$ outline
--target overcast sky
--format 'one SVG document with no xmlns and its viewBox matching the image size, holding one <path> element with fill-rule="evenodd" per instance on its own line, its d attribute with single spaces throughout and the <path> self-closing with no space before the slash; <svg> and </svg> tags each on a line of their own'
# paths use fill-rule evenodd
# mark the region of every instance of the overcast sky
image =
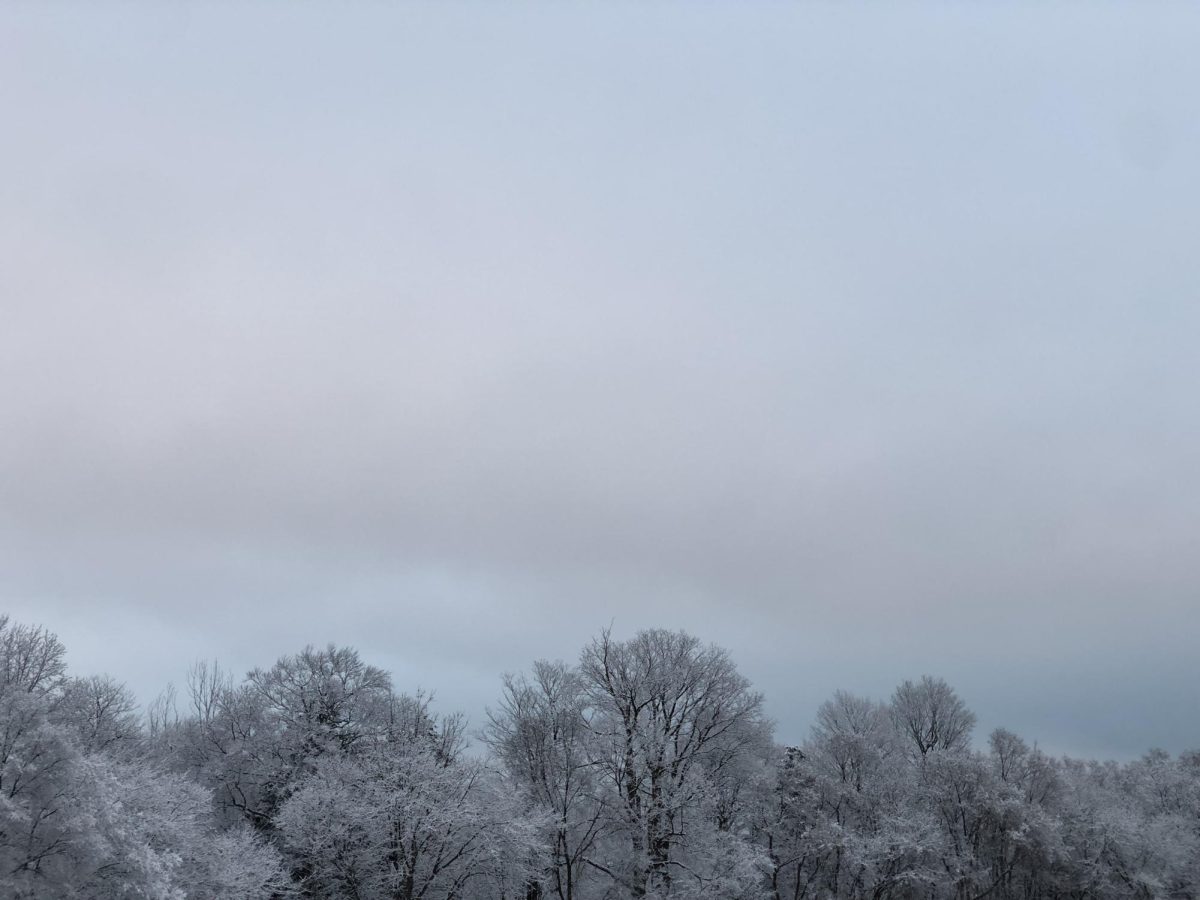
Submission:
<svg viewBox="0 0 1200 900">
<path fill-rule="evenodd" d="M 1200 252 L 1200 8 L 1169 4 L 847 6 L 830 4 L 290 5 L 6 5 L 0 13 L 0 609 L 59 632 L 75 672 L 109 671 L 148 699 L 202 656 L 242 671 L 313 642 L 351 643 L 408 689 L 424 686 L 478 722 L 503 673 L 545 656 L 571 659 L 599 628 L 683 627 L 728 648 L 766 697 L 782 741 L 802 740 L 818 703 L 839 686 L 884 698 L 902 678 L 937 673 L 957 687 L 987 729 L 1004 723 L 1053 751 L 1115 757 L 1200 746 Z"/>
</svg>

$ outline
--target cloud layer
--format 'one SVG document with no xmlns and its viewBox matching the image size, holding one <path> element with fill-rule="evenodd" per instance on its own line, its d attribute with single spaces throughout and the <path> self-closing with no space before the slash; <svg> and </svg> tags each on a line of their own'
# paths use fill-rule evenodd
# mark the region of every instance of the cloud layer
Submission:
<svg viewBox="0 0 1200 900">
<path fill-rule="evenodd" d="M 344 641 L 478 717 L 499 675 L 541 656 L 571 656 L 600 627 L 682 626 L 729 646 L 769 699 L 784 740 L 802 739 L 815 705 L 836 686 L 885 695 L 899 679 L 934 671 L 958 686 L 986 725 L 1009 724 L 1052 749 L 1115 756 L 1200 745 L 1195 667 L 1200 421 L 1195 399 L 1200 178 L 1193 12 L 1185 10 L 967 10 L 701 9 L 243 9 L 5 10 L 0 38 L 0 312 L 0 606 L 61 632 L 78 667 L 109 670 L 148 695 L 201 655 L 246 668 L 309 642 Z"/>
</svg>

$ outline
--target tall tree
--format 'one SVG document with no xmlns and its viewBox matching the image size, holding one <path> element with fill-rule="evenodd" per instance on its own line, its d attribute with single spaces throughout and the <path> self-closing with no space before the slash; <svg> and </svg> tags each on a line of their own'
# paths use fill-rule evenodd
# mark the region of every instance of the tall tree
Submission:
<svg viewBox="0 0 1200 900">
<path fill-rule="evenodd" d="M 493 755 L 509 777 L 523 789 L 533 809 L 545 812 L 549 836 L 550 857 L 544 879 L 559 900 L 574 900 L 592 861 L 591 853 L 603 829 L 604 806 L 598 795 L 591 745 L 592 734 L 586 712 L 587 697 L 584 682 L 577 671 L 561 662 L 537 661 L 530 675 L 504 676 L 499 707 L 489 711 L 489 722 L 483 736 Z"/>
<path fill-rule="evenodd" d="M 925 675 L 918 682 L 904 681 L 894 692 L 891 703 L 891 710 L 898 730 L 914 751 L 923 759 L 933 751 L 962 749 L 968 747 L 976 718 L 950 685 L 942 679 Z"/>
<path fill-rule="evenodd" d="M 596 770 L 610 789 L 604 800 L 616 827 L 625 834 L 629 850 L 602 870 L 634 897 L 690 892 L 745 891 L 749 884 L 728 885 L 730 872 L 749 879 L 756 864 L 733 864 L 725 855 L 762 858 L 731 829 L 732 822 L 719 823 L 712 804 L 716 779 L 741 767 L 748 757 L 768 754 L 771 728 L 762 711 L 762 700 L 723 650 L 682 632 L 649 629 L 626 641 L 615 641 L 607 630 L 584 650 L 579 668 L 587 691 Z"/>
</svg>

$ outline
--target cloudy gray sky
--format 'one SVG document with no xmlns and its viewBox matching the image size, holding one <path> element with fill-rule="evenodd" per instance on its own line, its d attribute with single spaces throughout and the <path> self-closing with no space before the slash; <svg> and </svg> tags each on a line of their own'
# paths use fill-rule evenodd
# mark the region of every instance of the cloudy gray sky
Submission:
<svg viewBox="0 0 1200 900">
<path fill-rule="evenodd" d="M 542 656 L 571 658 L 599 628 L 684 627 L 726 646 L 766 695 L 782 740 L 803 738 L 817 703 L 838 686 L 883 696 L 903 677 L 939 673 L 959 688 L 986 728 L 1005 723 L 1055 751 L 1117 756 L 1200 745 L 1200 469 L 1200 306 L 1200 9 L 1178 5 L 405 5 L 5 5 L 0 22 L 0 609 L 60 632 L 76 671 L 110 671 L 148 698 L 200 656 L 245 669 L 312 642 L 342 641 L 478 720 L 502 673 Z"/>
</svg>

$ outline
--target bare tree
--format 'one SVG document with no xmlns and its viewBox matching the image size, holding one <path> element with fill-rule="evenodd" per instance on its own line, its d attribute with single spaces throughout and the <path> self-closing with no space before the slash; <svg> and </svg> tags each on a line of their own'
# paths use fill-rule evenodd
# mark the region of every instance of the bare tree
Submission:
<svg viewBox="0 0 1200 900">
<path fill-rule="evenodd" d="M 81 748 L 88 753 L 103 751 L 113 753 L 123 750 L 128 751 L 133 743 L 141 737 L 141 723 L 137 714 L 137 701 L 126 686 L 107 676 L 92 676 L 84 678 L 72 678 L 65 681 L 58 717 L 68 723 L 76 733 Z"/>
<path fill-rule="evenodd" d="M 217 661 L 200 660 L 194 663 L 188 671 L 186 678 L 186 686 L 192 714 L 195 721 L 204 724 L 212 723 L 221 710 L 222 704 L 233 687 L 233 676 L 224 670 Z"/>
<path fill-rule="evenodd" d="M 737 767 L 747 755 L 763 753 L 769 741 L 770 725 L 762 713 L 762 698 L 736 668 L 725 651 L 682 632 L 649 629 L 624 642 L 615 641 L 607 630 L 583 651 L 580 669 L 588 693 L 596 768 L 614 789 L 609 801 L 630 843 L 624 866 L 604 870 L 638 898 L 649 893 L 670 893 L 677 874 L 700 884 L 719 876 L 699 858 L 684 860 L 690 845 L 697 850 L 707 830 L 715 830 L 715 823 L 705 820 L 701 808 L 711 792 L 712 779 Z"/>
<path fill-rule="evenodd" d="M 902 737 L 924 758 L 932 751 L 962 749 L 968 747 L 976 718 L 945 680 L 925 675 L 918 682 L 904 681 L 894 692 L 891 703 L 892 717 Z"/>
<path fill-rule="evenodd" d="M 530 677 L 505 675 L 499 707 L 488 712 L 489 722 L 483 738 L 506 773 L 523 788 L 534 808 L 547 812 L 551 829 L 549 879 L 554 893 L 562 900 L 574 900 L 591 852 L 602 828 L 602 806 L 596 797 L 596 783 L 589 745 L 591 734 L 585 712 L 584 684 L 577 671 L 561 662 L 537 661 Z"/>
<path fill-rule="evenodd" d="M 8 615 L 0 615 L 0 691 L 12 689 L 32 693 L 45 694 L 57 688 L 65 672 L 65 650 L 57 636 L 42 627 L 11 623 Z"/>
</svg>

